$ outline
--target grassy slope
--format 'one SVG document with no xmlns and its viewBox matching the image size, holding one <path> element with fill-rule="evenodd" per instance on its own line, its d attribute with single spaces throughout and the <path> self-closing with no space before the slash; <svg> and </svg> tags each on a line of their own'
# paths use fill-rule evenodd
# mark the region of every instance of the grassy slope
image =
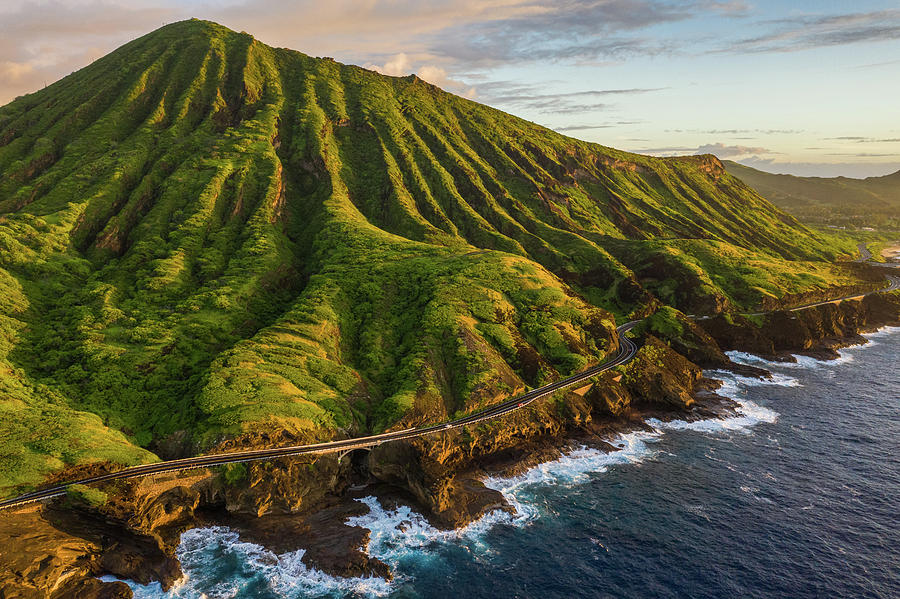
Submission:
<svg viewBox="0 0 900 599">
<path fill-rule="evenodd" d="M 857 179 L 842 177 L 831 178 L 803 177 L 767 173 L 727 160 L 725 165 L 728 172 L 741 179 L 775 204 L 806 222 L 842 225 L 900 227 L 900 171 L 886 176 Z"/>
<path fill-rule="evenodd" d="M 450 94 L 413 77 L 394 78 L 263 44 L 214 24 L 192 21 L 167 26 L 128 45 L 50 87 L 0 108 L 0 358 L 1 409 L 16 416 L 0 420 L 0 492 L 37 481 L 62 465 L 102 460 L 129 463 L 150 459 L 166 438 L 185 430 L 201 448 L 228 434 L 265 427 L 286 428 L 307 439 L 327 438 L 445 418 L 483 405 L 526 385 L 537 385 L 600 359 L 612 344 L 615 319 L 654 302 L 652 292 L 686 310 L 701 297 L 744 304 L 804 287 L 844 282 L 843 275 L 822 263 L 854 248 L 832 246 L 729 175 L 712 156 L 659 160 L 582 142 Z M 634 273 L 661 256 L 689 274 L 642 288 Z M 722 275 L 737 264 L 747 277 Z"/>
</svg>

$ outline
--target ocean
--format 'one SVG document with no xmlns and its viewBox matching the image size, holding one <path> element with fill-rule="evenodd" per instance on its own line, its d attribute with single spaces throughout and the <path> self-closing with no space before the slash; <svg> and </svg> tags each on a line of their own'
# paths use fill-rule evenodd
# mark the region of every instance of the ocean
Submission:
<svg viewBox="0 0 900 599">
<path fill-rule="evenodd" d="M 900 423 L 900 327 L 868 335 L 871 343 L 842 350 L 840 359 L 826 362 L 800 357 L 797 363 L 771 363 L 747 354 L 731 353 L 733 360 L 772 370 L 773 379 L 762 381 L 716 371 L 706 374 L 724 382 L 721 392 L 740 405 L 736 417 L 687 423 L 650 421 L 653 430 L 624 434 L 613 440 L 620 450 L 609 454 L 586 447 L 513 478 L 491 478 L 485 484 L 501 491 L 517 509 L 516 514 L 490 514 L 463 530 L 440 532 L 409 508 L 385 510 L 374 497 L 365 498 L 370 513 L 350 520 L 371 530 L 368 552 L 392 566 L 395 580 L 335 578 L 305 567 L 301 550 L 279 555 L 241 539 L 226 527 L 197 528 L 184 534 L 178 553 L 187 577 L 172 591 L 130 583 L 137 598 L 224 598 L 379 597 L 402 598 L 516 597 L 544 599 L 582 597 L 802 598 L 811 597 L 900 598 Z"/>
</svg>

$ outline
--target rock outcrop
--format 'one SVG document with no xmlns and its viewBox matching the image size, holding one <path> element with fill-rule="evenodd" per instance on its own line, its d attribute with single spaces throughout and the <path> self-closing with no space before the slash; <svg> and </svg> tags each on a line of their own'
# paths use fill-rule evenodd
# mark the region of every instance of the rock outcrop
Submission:
<svg viewBox="0 0 900 599">
<path fill-rule="evenodd" d="M 94 577 L 105 574 L 146 583 L 156 579 L 167 589 L 182 575 L 174 550 L 184 529 L 210 522 L 232 525 L 243 537 L 281 552 L 304 547 L 306 565 L 337 575 L 390 577 L 388 566 L 358 550 L 367 540 L 366 530 L 344 525 L 344 520 L 364 507 L 345 498 L 355 482 L 376 483 L 413 502 L 434 524 L 446 528 L 462 526 L 495 509 L 510 509 L 501 494 L 480 482 L 486 471 L 514 472 L 557 456 L 573 438 L 603 446 L 602 436 L 617 428 L 639 426 L 645 415 L 679 415 L 707 409 L 694 403 L 697 393 L 712 387 L 703 377 L 701 366 L 720 368 L 730 365 L 722 350 L 738 349 L 772 357 L 800 351 L 827 358 L 836 347 L 858 341 L 860 332 L 885 324 L 900 325 L 900 293 L 874 295 L 794 312 L 777 312 L 755 319 L 723 315 L 694 324 L 678 316 L 642 331 L 642 346 L 630 364 L 600 374 L 579 387 L 544 398 L 501 419 L 422 438 L 379 446 L 368 452 L 358 451 L 339 461 L 335 455 L 302 457 L 243 465 L 236 469 L 198 470 L 186 477 L 173 475 L 118 484 L 108 503 L 99 507 L 65 502 L 0 514 L 0 598 L 118 598 L 132 595 L 126 584 L 101 582 Z M 271 437 L 272 433 L 249 433 L 224 442 L 221 449 L 305 442 L 294 438 Z M 284 545 L 285 530 L 295 543 Z"/>
<path fill-rule="evenodd" d="M 880 326 L 900 324 L 900 293 L 870 295 L 858 300 L 846 300 L 836 304 L 827 304 L 793 312 L 778 311 L 753 319 L 731 315 L 722 315 L 701 322 L 702 326 L 716 341 L 722 349 L 746 351 L 772 358 L 788 352 L 805 353 L 825 358 L 836 357 L 835 348 L 862 341 L 858 333 Z"/>
</svg>

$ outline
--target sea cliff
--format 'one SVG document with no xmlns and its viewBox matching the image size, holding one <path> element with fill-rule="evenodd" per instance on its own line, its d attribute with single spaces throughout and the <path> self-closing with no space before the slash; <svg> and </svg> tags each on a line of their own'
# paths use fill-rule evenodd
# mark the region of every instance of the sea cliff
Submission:
<svg viewBox="0 0 900 599">
<path fill-rule="evenodd" d="M 356 452 L 339 461 L 335 455 L 290 458 L 250 464 L 234 470 L 215 469 L 116 483 L 115 493 L 100 507 L 72 497 L 0 515 L 0 535 L 16 552 L 0 549 L 0 597 L 129 597 L 132 591 L 120 582 L 103 583 L 95 577 L 106 574 L 145 583 L 155 580 L 168 589 L 182 576 L 175 552 L 181 531 L 208 523 L 228 524 L 253 541 L 282 549 L 304 547 L 306 564 L 334 575 L 390 577 L 387 566 L 358 550 L 367 538 L 365 529 L 343 525 L 344 519 L 366 508 L 350 499 L 364 486 L 387 500 L 410 502 L 436 525 L 445 528 L 460 527 L 495 509 L 510 509 L 501 494 L 480 483 L 485 474 L 514 472 L 556 457 L 575 441 L 613 449 L 603 442 L 614 431 L 641 427 L 646 416 L 690 418 L 728 409 L 727 403 L 713 394 L 716 383 L 703 378 L 703 368 L 731 367 L 749 375 L 764 372 L 730 363 L 722 351 L 735 349 L 786 360 L 792 352 L 827 359 L 835 356 L 837 347 L 861 342 L 860 333 L 885 325 L 900 325 L 900 293 L 880 294 L 791 312 L 777 311 L 761 317 L 718 316 L 695 324 L 680 316 L 677 335 L 644 327 L 638 356 L 623 368 L 603 373 L 574 390 L 543 398 L 525 409 L 480 425 Z M 221 449 L 295 443 L 298 439 L 247 435 L 224 442 Z"/>
</svg>

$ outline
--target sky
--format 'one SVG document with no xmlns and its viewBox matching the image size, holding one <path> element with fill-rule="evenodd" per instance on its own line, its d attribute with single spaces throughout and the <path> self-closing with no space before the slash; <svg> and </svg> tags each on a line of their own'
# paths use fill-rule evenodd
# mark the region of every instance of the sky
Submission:
<svg viewBox="0 0 900 599">
<path fill-rule="evenodd" d="M 896 0 L 817 1 L 739 0 L 235 0 L 0 0 L 0 105 L 38 89 L 86 65 L 129 40 L 173 21 L 194 17 L 215 21 L 238 31 L 247 31 L 263 42 L 396 75 L 414 74 L 443 88 L 576 137 L 627 150 L 659 156 L 710 153 L 768 171 L 809 176 L 877 176 L 900 170 L 900 123 L 896 109 L 900 95 L 900 3 Z"/>
</svg>

